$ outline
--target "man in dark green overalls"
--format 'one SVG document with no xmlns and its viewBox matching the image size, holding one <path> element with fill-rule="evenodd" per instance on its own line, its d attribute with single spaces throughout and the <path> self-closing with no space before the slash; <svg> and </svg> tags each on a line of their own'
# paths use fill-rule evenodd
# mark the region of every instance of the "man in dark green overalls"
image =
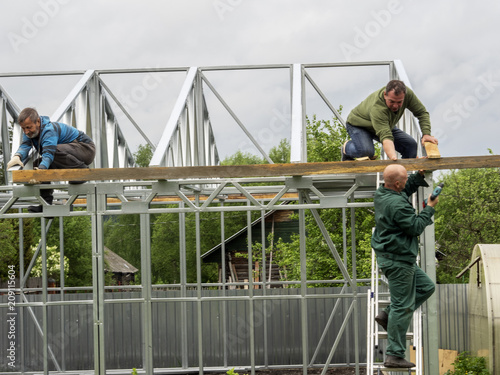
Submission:
<svg viewBox="0 0 500 375">
<path fill-rule="evenodd" d="M 417 214 L 408 197 L 416 192 L 419 186 L 428 186 L 423 176 L 423 172 L 418 172 L 408 176 L 406 169 L 402 165 L 392 164 L 383 171 L 384 185 L 377 190 L 374 197 L 376 227 L 372 237 L 371 243 L 377 257 L 377 263 L 389 282 L 391 303 L 385 311 L 381 311 L 375 319 L 388 333 L 388 343 L 384 367 L 403 368 L 412 368 L 414 364 L 405 360 L 406 342 L 406 334 L 414 311 L 433 294 L 435 287 L 433 282 L 416 264 L 419 246 L 418 237 L 428 225 L 432 224 L 432 217 L 435 211 L 434 207 L 438 202 L 438 198 L 431 200 L 429 195 L 427 206 Z"/>
</svg>

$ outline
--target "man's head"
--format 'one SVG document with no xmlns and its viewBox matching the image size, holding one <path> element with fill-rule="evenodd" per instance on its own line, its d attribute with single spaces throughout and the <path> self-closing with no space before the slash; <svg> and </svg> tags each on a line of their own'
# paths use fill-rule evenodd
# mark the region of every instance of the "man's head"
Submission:
<svg viewBox="0 0 500 375">
<path fill-rule="evenodd" d="M 386 188 L 394 190 L 400 193 L 404 188 L 406 184 L 408 177 L 406 168 L 404 166 L 397 164 L 391 164 L 385 168 L 383 173 L 384 185 Z"/>
<path fill-rule="evenodd" d="M 18 122 L 22 129 L 25 135 L 29 138 L 35 138 L 39 136 L 40 130 L 40 118 L 37 111 L 33 108 L 26 108 L 21 111 L 18 118 Z"/>
<path fill-rule="evenodd" d="M 406 93 L 406 87 L 403 81 L 396 80 L 391 80 L 386 86 L 384 93 L 384 98 L 387 106 L 391 111 L 396 112 L 400 109 L 403 103 Z"/>
</svg>

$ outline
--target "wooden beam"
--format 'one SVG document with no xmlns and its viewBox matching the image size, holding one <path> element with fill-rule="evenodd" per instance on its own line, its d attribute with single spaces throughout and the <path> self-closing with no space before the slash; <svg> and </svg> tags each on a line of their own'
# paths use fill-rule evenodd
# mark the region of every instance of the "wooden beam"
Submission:
<svg viewBox="0 0 500 375">
<path fill-rule="evenodd" d="M 269 177 L 276 176 L 297 176 L 339 174 L 357 174 L 381 172 L 390 164 L 396 163 L 405 166 L 408 171 L 419 170 L 434 170 L 500 167 L 500 155 L 490 155 L 486 156 L 450 157 L 435 159 L 426 158 L 412 159 L 400 159 L 396 161 L 381 160 L 331 162 L 279 164 L 244 165 L 236 166 L 210 166 L 176 167 L 124 168 L 78 169 L 21 170 L 12 172 L 13 182 L 18 183 L 34 184 L 43 182 L 62 181 L 102 181 L 125 180 L 155 180 L 178 179 L 221 178 Z"/>
</svg>

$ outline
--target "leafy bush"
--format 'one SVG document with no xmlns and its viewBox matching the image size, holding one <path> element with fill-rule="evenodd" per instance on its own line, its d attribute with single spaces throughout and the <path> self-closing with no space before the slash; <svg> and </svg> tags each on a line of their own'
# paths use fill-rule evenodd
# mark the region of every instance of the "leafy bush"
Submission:
<svg viewBox="0 0 500 375">
<path fill-rule="evenodd" d="M 476 357 L 471 355 L 467 352 L 463 352 L 458 355 L 453 364 L 454 368 L 454 371 L 448 370 L 444 375 L 491 375 L 487 368 L 486 357 Z"/>
<path fill-rule="evenodd" d="M 231 369 L 226 372 L 228 375 L 239 375 L 238 373 L 234 371 L 234 368 Z M 244 374 L 247 375 L 249 374 Z"/>
</svg>

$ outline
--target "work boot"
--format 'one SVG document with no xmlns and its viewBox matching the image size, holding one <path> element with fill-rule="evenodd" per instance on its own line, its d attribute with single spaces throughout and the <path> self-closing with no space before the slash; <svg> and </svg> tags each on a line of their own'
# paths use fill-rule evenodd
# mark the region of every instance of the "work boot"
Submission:
<svg viewBox="0 0 500 375">
<path fill-rule="evenodd" d="M 388 315 L 386 311 L 384 310 L 383 310 L 375 317 L 375 321 L 386 331 L 387 331 L 388 319 Z"/>
<path fill-rule="evenodd" d="M 41 189 L 40 192 L 40 196 L 48 203 L 46 204 L 52 205 L 53 201 L 53 189 Z M 43 208 L 42 204 L 37 206 L 28 206 L 28 212 L 33 213 L 39 213 L 43 212 Z"/>
<path fill-rule="evenodd" d="M 390 368 L 410 368 L 415 367 L 415 364 L 406 360 L 403 358 L 398 357 L 390 355 L 387 355 L 384 364 L 385 367 Z"/>
<path fill-rule="evenodd" d="M 37 205 L 39 206 L 28 206 L 28 212 L 33 213 L 42 213 L 43 211 L 43 206 L 41 205 Z"/>
</svg>

